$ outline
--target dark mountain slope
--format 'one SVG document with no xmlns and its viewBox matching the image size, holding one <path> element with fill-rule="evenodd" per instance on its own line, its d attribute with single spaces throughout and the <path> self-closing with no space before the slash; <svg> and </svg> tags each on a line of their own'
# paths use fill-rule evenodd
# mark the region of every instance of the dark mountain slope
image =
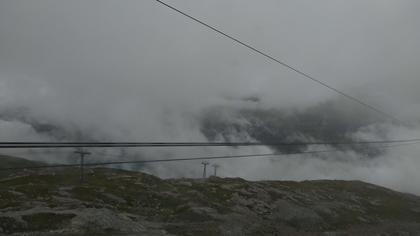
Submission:
<svg viewBox="0 0 420 236">
<path fill-rule="evenodd" d="M 344 109 L 342 104 L 334 101 L 329 101 L 303 110 L 281 109 L 244 108 L 238 109 L 226 107 L 215 107 L 205 110 L 200 118 L 201 126 L 201 132 L 211 141 L 243 141 L 254 140 L 262 142 L 305 142 L 309 141 L 328 142 L 347 142 L 358 141 L 356 134 L 370 125 L 377 124 L 381 124 L 381 121 L 357 107 L 353 109 Z M 351 150 L 363 155 L 373 157 L 381 154 L 384 152 L 373 145 L 337 145 L 334 147 L 344 150 Z M 302 146 L 282 147 L 271 147 L 275 150 L 284 153 L 302 151 L 308 147 Z M 375 134 L 386 139 L 387 130 L 380 126 Z"/>
<path fill-rule="evenodd" d="M 45 165 L 45 163 L 34 161 L 29 160 L 22 158 L 5 155 L 0 154 L 0 168 L 10 168 L 24 166 L 30 166 Z M 16 171 L 0 171 L 0 177 L 4 177 L 15 172 Z"/>
<path fill-rule="evenodd" d="M 88 170 L 87 183 L 79 183 L 79 169 L 70 169 L 50 170 L 28 175 L 24 172 L 0 180 L 0 234 L 31 235 L 420 235 L 420 198 L 409 194 L 400 193 L 381 187 L 357 181 L 330 181 L 326 180 L 297 182 L 287 181 L 267 181 L 251 182 L 241 179 L 212 177 L 208 179 L 181 179 L 163 180 L 147 174 L 101 168 Z"/>
</svg>

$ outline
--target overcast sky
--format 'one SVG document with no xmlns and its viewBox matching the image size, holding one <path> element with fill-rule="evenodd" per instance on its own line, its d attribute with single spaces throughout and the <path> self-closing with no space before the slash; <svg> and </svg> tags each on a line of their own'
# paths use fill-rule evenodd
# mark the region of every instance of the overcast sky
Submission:
<svg viewBox="0 0 420 236">
<path fill-rule="evenodd" d="M 44 107 L 56 106 L 82 118 L 93 114 L 77 114 L 89 109 L 103 109 L 103 100 L 107 106 L 118 106 L 118 111 L 134 108 L 138 110 L 149 104 L 161 106 L 177 103 L 198 107 L 219 102 L 222 95 L 229 96 L 256 94 L 265 98 L 271 106 L 284 106 L 310 103 L 335 95 L 326 89 L 220 36 L 153 1 L 102 1 L 19 0 L 0 2 L 0 58 L 2 101 L 42 103 Z M 418 29 L 419 17 L 417 11 L 420 6 L 418 1 L 373 0 L 341 1 L 334 0 L 310 1 L 264 1 L 222 0 L 201 2 L 176 0 L 170 3 L 304 71 L 329 84 L 361 98 L 399 116 L 402 102 L 416 103 L 420 100 L 419 83 L 420 33 Z M 139 106 L 131 105 L 134 98 Z"/>
<path fill-rule="evenodd" d="M 267 108 L 303 108 L 331 99 L 335 99 L 338 95 L 267 59 L 207 29 L 152 0 L 71 0 L 2 0 L 0 4 L 0 109 L 25 107 L 38 119 L 69 126 L 76 125 L 82 129 L 100 130 L 100 134 L 112 136 L 115 140 L 156 141 L 199 141 L 205 139 L 189 114 L 195 114 L 208 107 L 231 104 L 234 97 L 257 96 L 261 98 L 261 106 Z M 167 2 L 317 78 L 405 121 L 420 121 L 420 62 L 419 0 L 409 0 L 280 0 L 212 0 L 204 1 L 182 0 L 168 0 Z M 1 141 L 26 141 L 40 138 L 24 125 L 0 121 Z M 250 166 L 249 173 L 261 173 L 261 169 Z M 263 175 L 249 174 L 257 179 Z M 283 172 L 282 177 L 291 177 Z M 331 177 L 314 174 L 318 177 Z"/>
</svg>

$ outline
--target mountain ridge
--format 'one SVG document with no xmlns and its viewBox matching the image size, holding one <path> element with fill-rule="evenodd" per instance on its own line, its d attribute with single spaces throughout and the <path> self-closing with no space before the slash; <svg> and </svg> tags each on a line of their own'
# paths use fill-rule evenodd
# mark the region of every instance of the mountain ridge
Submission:
<svg viewBox="0 0 420 236">
<path fill-rule="evenodd" d="M 86 182 L 79 183 L 79 168 L 51 169 L 39 171 L 24 171 L 12 173 L 7 177 L 0 178 L 0 234 L 11 235 L 195 235 L 417 235 L 420 231 L 420 197 L 410 194 L 401 193 L 382 187 L 358 181 L 329 180 L 295 181 L 249 181 L 238 178 L 226 178 L 212 177 L 205 179 L 163 179 L 144 173 L 105 168 L 97 168 L 87 169 Z"/>
</svg>

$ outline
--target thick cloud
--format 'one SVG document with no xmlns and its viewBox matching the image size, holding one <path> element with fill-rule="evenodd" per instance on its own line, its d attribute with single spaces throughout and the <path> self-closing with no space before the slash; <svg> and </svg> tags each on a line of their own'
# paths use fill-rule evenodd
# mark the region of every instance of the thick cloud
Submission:
<svg viewBox="0 0 420 236">
<path fill-rule="evenodd" d="M 203 130 L 203 113 L 221 106 L 234 114 L 237 110 L 260 111 L 295 111 L 299 114 L 318 115 L 313 121 L 329 114 L 313 112 L 322 104 L 332 101 L 339 104 L 340 112 L 328 115 L 342 127 L 331 131 L 332 137 L 353 124 L 359 124 L 351 133 L 352 137 L 375 138 L 406 138 L 419 137 L 415 124 L 420 121 L 420 83 L 418 62 L 420 58 L 420 33 L 417 29 L 420 18 L 416 11 L 420 5 L 418 1 L 371 0 L 280 1 L 270 0 L 261 2 L 237 0 L 227 1 L 220 0 L 203 2 L 179 0 L 170 3 L 295 66 L 335 87 L 339 88 L 412 124 L 411 128 L 393 126 L 376 114 L 341 99 L 334 93 L 220 36 L 152 1 L 48 0 L 0 1 L 0 137 L 3 141 L 63 140 L 168 141 L 206 141 L 209 136 Z M 415 160 L 416 147 L 406 148 L 400 147 L 372 160 L 361 159 L 360 153 L 352 151 L 321 158 L 289 159 L 275 162 L 268 160 L 225 161 L 221 170 L 224 175 L 239 176 L 255 179 L 268 178 L 360 178 L 394 187 L 398 182 L 410 177 L 420 179 L 409 167 Z M 266 147 L 253 149 L 225 149 L 142 150 L 141 155 L 135 150 L 104 150 L 105 154 L 127 158 L 185 156 L 271 151 Z M 199 162 L 144 167 L 149 171 L 165 177 L 200 175 Z M 411 185 L 402 190 L 420 192 Z M 311 133 L 311 137 L 318 139 L 323 135 Z M 360 117 L 367 118 L 366 123 L 359 123 Z M 256 138 L 245 133 L 241 138 Z M 340 155 L 350 157 L 344 162 Z"/>
</svg>

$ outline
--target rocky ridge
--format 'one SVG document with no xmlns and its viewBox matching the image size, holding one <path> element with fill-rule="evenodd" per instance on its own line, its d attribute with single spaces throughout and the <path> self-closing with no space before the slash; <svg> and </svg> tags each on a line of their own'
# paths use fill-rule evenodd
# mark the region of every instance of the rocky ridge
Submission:
<svg viewBox="0 0 420 236">
<path fill-rule="evenodd" d="M 357 181 L 322 180 L 297 182 L 289 181 L 264 181 L 252 182 L 237 178 L 179 179 L 164 180 L 148 174 L 103 168 L 89 169 L 86 182 L 80 183 L 78 178 L 79 170 L 75 168 L 14 172 L 0 178 L 0 234 L 7 235 L 329 235 L 420 235 L 420 198 L 413 195 L 400 193 L 381 187 Z"/>
</svg>

